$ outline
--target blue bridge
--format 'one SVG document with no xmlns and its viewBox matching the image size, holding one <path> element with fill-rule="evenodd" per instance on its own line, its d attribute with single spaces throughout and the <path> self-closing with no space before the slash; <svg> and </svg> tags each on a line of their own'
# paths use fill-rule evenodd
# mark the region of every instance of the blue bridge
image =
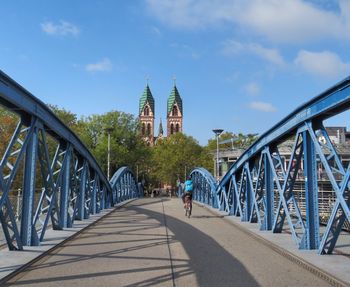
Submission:
<svg viewBox="0 0 350 287">
<path fill-rule="evenodd" d="M 182 203 L 178 198 L 164 197 L 147 198 L 132 170 L 127 167 L 120 168 L 109 181 L 92 155 L 75 134 L 61 122 L 47 106 L 5 74 L 0 71 L 0 103 L 4 109 L 16 114 L 18 122 L 3 150 L 0 166 L 0 207 L 1 235 L 4 245 L 0 252 L 0 286 L 218 286 L 350 286 L 350 193 L 350 166 L 342 161 L 324 126 L 324 121 L 350 108 L 350 77 L 344 80 L 302 105 L 259 137 L 230 168 L 218 183 L 207 170 L 199 167 L 191 171 L 194 188 L 194 211 L 192 219 L 184 218 Z M 333 195 L 328 202 L 330 212 L 325 215 L 321 210 L 318 186 L 318 165 L 323 167 Z M 280 153 L 280 144 L 288 140 L 293 143 L 289 162 L 285 163 Z M 296 193 L 297 175 L 303 173 L 303 197 Z M 13 189 L 21 189 L 20 193 L 14 195 Z M 180 186 L 178 196 L 182 193 Z"/>
</svg>

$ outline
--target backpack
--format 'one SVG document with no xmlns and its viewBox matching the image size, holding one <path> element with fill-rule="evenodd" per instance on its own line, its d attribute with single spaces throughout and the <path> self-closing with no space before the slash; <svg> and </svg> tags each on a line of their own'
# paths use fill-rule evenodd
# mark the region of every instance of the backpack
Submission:
<svg viewBox="0 0 350 287">
<path fill-rule="evenodd" d="M 188 193 L 192 193 L 193 189 L 193 185 L 192 180 L 187 180 L 185 183 L 185 192 Z"/>
</svg>

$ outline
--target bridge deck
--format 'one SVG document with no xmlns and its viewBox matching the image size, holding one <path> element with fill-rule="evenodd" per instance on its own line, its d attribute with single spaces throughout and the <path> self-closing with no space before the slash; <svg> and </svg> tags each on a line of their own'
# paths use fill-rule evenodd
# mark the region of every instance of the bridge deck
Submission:
<svg viewBox="0 0 350 287">
<path fill-rule="evenodd" d="M 133 201 L 114 211 L 51 254 L 45 257 L 11 280 L 7 285 L 24 286 L 319 286 L 329 286 L 328 283 L 280 254 L 269 249 L 265 244 L 238 228 L 218 214 L 214 214 L 207 209 L 195 205 L 192 219 L 185 218 L 179 199 L 157 198 L 146 198 Z"/>
</svg>

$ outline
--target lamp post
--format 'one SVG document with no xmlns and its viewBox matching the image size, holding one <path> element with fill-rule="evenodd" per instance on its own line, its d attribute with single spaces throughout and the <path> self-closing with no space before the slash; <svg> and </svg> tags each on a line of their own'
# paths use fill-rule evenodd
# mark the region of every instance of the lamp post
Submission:
<svg viewBox="0 0 350 287">
<path fill-rule="evenodd" d="M 216 179 L 219 180 L 219 140 L 218 142 L 219 137 L 223 131 L 223 129 L 213 129 L 214 134 L 215 133 L 217 141 L 217 157 L 216 164 L 217 162 L 216 167 Z"/>
<path fill-rule="evenodd" d="M 107 132 L 108 138 L 107 156 L 107 178 L 109 181 L 110 177 L 110 137 L 111 133 L 113 130 L 113 128 L 109 127 L 104 130 Z"/>
</svg>

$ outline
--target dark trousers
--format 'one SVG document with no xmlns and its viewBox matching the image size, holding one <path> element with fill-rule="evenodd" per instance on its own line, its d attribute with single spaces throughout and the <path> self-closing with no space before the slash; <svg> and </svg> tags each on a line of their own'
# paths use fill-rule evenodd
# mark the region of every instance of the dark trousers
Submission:
<svg viewBox="0 0 350 287">
<path fill-rule="evenodd" d="M 184 204 L 185 202 L 185 198 L 186 196 L 190 197 L 191 202 L 192 200 L 192 193 L 188 193 L 187 191 L 187 193 L 185 192 L 182 196 L 182 200 Z"/>
</svg>

